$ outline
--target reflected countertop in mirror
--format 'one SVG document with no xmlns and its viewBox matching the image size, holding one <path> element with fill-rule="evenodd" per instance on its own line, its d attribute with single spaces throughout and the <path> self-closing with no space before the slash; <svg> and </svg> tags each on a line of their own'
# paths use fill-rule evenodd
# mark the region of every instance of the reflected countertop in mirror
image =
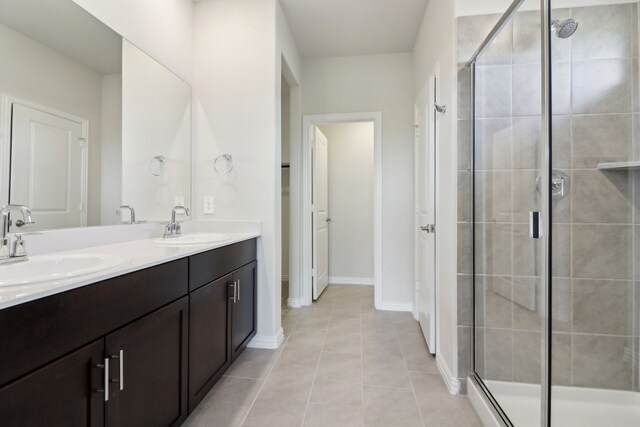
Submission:
<svg viewBox="0 0 640 427">
<path fill-rule="evenodd" d="M 131 221 L 129 210 L 123 209 L 116 216 L 116 210 L 122 205 L 131 205 L 135 210 L 137 221 L 166 221 L 173 206 L 180 204 L 189 206 L 191 194 L 191 89 L 187 83 L 70 0 L 3 0 L 0 4 L 0 53 L 3 59 L 0 75 L 0 205 L 19 204 L 30 208 L 36 223 L 28 230 L 21 230 L 12 225 L 11 232 L 116 224 Z"/>
</svg>

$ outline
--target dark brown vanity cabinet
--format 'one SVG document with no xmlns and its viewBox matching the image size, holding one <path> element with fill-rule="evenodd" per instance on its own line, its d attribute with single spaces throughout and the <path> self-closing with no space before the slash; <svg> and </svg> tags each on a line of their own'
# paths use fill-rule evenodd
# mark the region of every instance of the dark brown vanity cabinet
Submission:
<svg viewBox="0 0 640 427">
<path fill-rule="evenodd" d="M 99 365 L 103 364 L 104 346 L 103 340 L 99 340 L 80 349 L 0 389 L 0 426 L 67 426 L 71 427 L 90 426 L 102 426 L 104 419 L 104 395 L 99 390 L 103 388 L 104 370 Z"/>
<path fill-rule="evenodd" d="M 189 406 L 192 411 L 254 336 L 256 332 L 256 262 L 255 241 L 249 241 L 190 257 L 190 290 L 189 385 Z M 227 262 L 221 263 L 221 258 Z M 228 268 L 233 265 L 233 269 Z"/>
<path fill-rule="evenodd" d="M 229 274 L 190 293 L 189 365 L 189 406 L 192 411 L 229 366 L 231 361 L 230 346 L 230 324 L 231 306 L 229 299 L 230 292 L 229 288 L 233 282 L 233 275 Z"/>
<path fill-rule="evenodd" d="M 144 426 L 167 426 L 180 425 L 188 413 L 187 403 L 188 297 L 185 297 L 143 318 L 108 335 L 105 340 L 106 350 L 106 360 L 109 364 L 109 399 L 106 403 L 105 421 L 107 426 L 131 427 Z"/>
<path fill-rule="evenodd" d="M 234 285 L 236 289 L 235 298 L 232 302 L 231 340 L 232 360 L 235 360 L 251 339 L 255 336 L 256 330 L 256 300 L 255 296 L 257 280 L 257 264 L 255 261 L 235 271 L 233 277 Z"/>
<path fill-rule="evenodd" d="M 256 241 L 250 240 L 163 264 L 9 308 L 0 311 L 0 426 L 167 426 L 180 425 L 254 336 L 256 329 Z"/>
</svg>

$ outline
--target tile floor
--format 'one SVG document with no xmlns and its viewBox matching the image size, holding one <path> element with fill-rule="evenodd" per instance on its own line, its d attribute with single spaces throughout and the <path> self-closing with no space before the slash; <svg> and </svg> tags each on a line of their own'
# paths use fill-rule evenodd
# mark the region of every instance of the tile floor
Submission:
<svg viewBox="0 0 640 427">
<path fill-rule="evenodd" d="M 373 309 L 373 290 L 370 286 L 329 286 L 320 300 L 311 307 L 290 310 L 283 319 L 286 341 L 280 350 L 246 349 L 183 425 L 190 426 L 279 426 L 320 426 L 324 427 L 375 426 L 399 427 L 412 426 L 464 427 L 481 425 L 466 397 L 449 395 L 440 376 L 433 357 L 429 355 L 418 325 L 409 313 L 381 312 Z"/>
</svg>

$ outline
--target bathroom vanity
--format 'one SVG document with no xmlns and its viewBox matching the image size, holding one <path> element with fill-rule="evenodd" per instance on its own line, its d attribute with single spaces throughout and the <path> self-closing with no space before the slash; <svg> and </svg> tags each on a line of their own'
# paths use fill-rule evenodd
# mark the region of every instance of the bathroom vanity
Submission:
<svg viewBox="0 0 640 427">
<path fill-rule="evenodd" d="M 256 300 L 257 284 L 256 235 L 230 241 L 214 249 L 186 250 L 183 257 L 173 248 L 164 248 L 170 260 L 121 275 L 115 270 L 109 278 L 0 309 L 0 418 L 2 425 L 99 426 L 159 426 L 180 425 L 243 350 L 256 332 Z M 131 242 L 137 248 L 143 248 L 143 243 Z M 149 241 L 144 244 L 154 247 Z"/>
</svg>

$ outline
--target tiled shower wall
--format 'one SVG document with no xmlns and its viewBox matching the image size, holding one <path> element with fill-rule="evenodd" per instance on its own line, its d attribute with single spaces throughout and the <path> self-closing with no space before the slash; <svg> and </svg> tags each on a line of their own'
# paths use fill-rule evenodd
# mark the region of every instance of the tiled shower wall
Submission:
<svg viewBox="0 0 640 427">
<path fill-rule="evenodd" d="M 640 223 L 640 171 L 599 171 L 598 163 L 640 160 L 638 82 L 638 4 L 615 5 L 554 10 L 554 19 L 575 18 L 581 26 L 570 39 L 553 38 L 553 164 L 571 177 L 569 196 L 553 204 L 553 376 L 554 384 L 638 391 L 638 337 L 640 326 Z M 540 54 L 540 13 L 519 12 L 477 64 L 476 141 L 476 317 L 477 325 L 476 368 L 482 378 L 539 384 L 540 370 L 542 258 L 539 243 L 528 237 L 528 211 L 540 209 L 540 196 L 534 186 L 542 164 L 539 153 L 541 97 Z M 459 71 L 458 170 L 458 302 L 459 372 L 462 377 L 471 370 L 472 299 L 471 162 L 469 87 L 466 70 Z M 458 60 L 461 65 L 471 56 L 499 18 L 498 14 L 458 18 Z"/>
</svg>

